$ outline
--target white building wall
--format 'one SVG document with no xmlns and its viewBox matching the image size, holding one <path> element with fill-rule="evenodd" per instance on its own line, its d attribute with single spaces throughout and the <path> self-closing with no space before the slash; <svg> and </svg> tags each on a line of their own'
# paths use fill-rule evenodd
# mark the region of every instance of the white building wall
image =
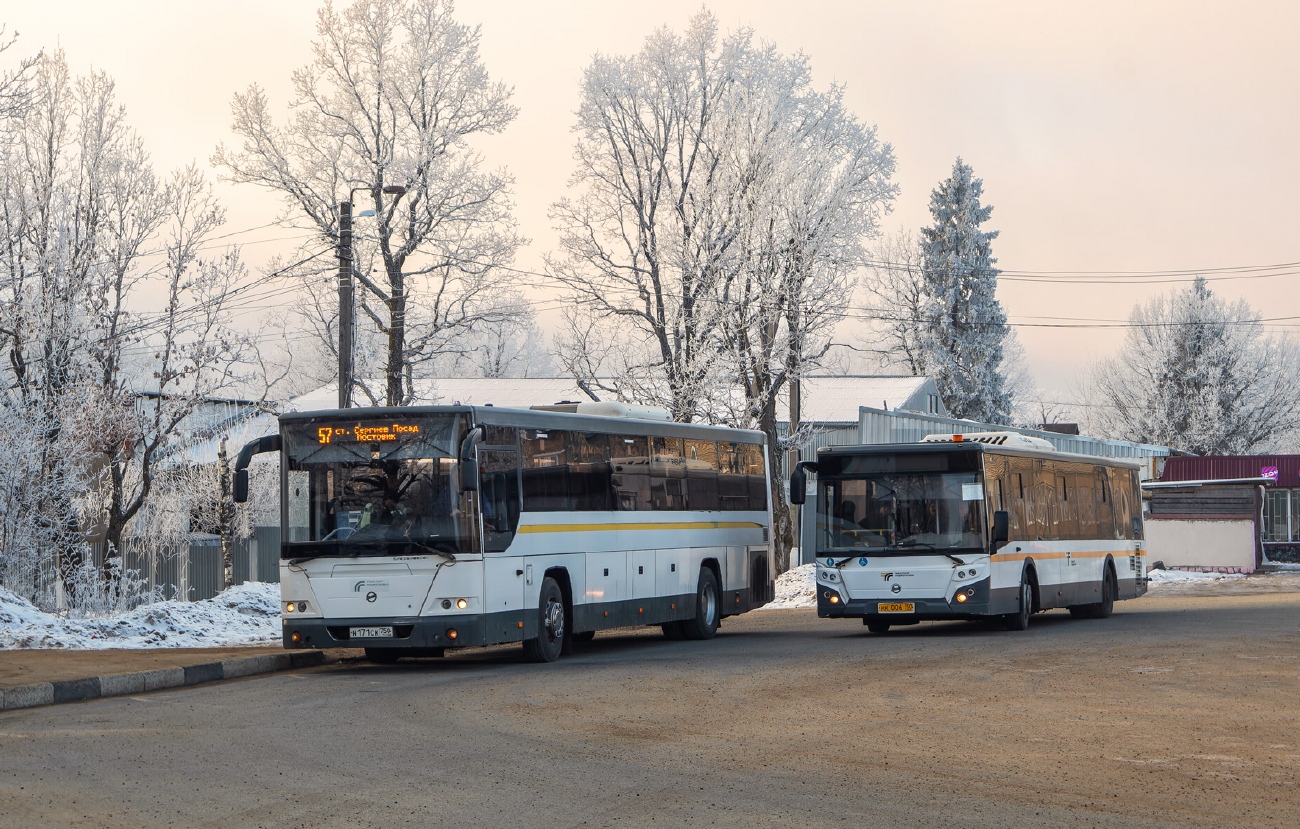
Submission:
<svg viewBox="0 0 1300 829">
<path fill-rule="evenodd" d="M 1168 568 L 1215 572 L 1249 573 L 1255 570 L 1256 530 L 1254 520 L 1171 519 L 1148 517 L 1145 523 L 1146 546 L 1149 563 L 1160 561 Z"/>
</svg>

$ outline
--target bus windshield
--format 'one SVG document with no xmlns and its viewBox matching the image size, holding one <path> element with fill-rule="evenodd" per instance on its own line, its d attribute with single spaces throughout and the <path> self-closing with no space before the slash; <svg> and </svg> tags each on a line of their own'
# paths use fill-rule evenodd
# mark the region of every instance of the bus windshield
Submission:
<svg viewBox="0 0 1300 829">
<path fill-rule="evenodd" d="M 830 552 L 872 550 L 874 554 L 911 552 L 928 550 L 983 549 L 983 487 L 979 472 L 879 472 L 839 477 L 823 476 L 820 482 L 817 509 L 818 549 Z"/>
<path fill-rule="evenodd" d="M 356 419 L 321 418 L 287 424 L 284 430 L 286 458 L 285 505 L 286 527 L 283 558 L 332 556 L 451 554 L 475 550 L 477 518 L 472 497 L 460 490 L 455 448 L 461 429 L 459 414 L 413 416 L 376 424 Z"/>
</svg>

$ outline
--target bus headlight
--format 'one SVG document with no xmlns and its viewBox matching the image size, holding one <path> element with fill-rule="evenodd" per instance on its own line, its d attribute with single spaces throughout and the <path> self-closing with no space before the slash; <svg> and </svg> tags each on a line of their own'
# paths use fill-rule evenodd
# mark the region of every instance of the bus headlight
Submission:
<svg viewBox="0 0 1300 829">
<path fill-rule="evenodd" d="M 293 602 L 288 602 L 285 607 L 286 613 L 292 613 L 296 611 L 296 604 Z"/>
<path fill-rule="evenodd" d="M 466 599 L 462 598 L 456 600 L 456 607 L 462 610 L 466 609 L 468 604 Z"/>
</svg>

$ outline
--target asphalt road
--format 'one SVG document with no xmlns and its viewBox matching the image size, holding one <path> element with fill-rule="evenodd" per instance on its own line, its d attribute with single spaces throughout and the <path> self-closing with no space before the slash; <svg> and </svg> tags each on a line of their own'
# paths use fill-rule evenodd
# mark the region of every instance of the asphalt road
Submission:
<svg viewBox="0 0 1300 829">
<path fill-rule="evenodd" d="M 711 642 L 670 642 L 647 630 L 609 632 L 555 665 L 524 664 L 517 648 L 498 648 L 384 667 L 358 663 L 157 693 L 0 714 L 0 827 L 426 827 L 707 826 L 740 827 L 1296 827 L 1300 818 L 1300 593 L 1263 595 L 1149 598 L 1121 603 L 1110 620 L 1072 620 L 1062 611 L 1035 616 L 1027 633 L 1011 633 L 958 623 L 930 623 L 875 637 L 851 622 L 818 621 L 809 611 L 766 611 L 728 620 Z"/>
</svg>

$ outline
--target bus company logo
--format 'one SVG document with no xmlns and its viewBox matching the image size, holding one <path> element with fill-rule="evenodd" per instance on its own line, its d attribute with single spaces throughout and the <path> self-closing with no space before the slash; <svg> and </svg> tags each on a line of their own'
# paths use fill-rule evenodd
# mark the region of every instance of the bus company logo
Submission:
<svg viewBox="0 0 1300 829">
<path fill-rule="evenodd" d="M 881 574 L 883 580 L 887 582 L 893 580 L 891 579 L 900 578 L 911 577 L 913 574 L 909 572 L 899 571 L 889 571 Z"/>
<path fill-rule="evenodd" d="M 379 580 L 363 580 L 356 581 L 353 588 L 353 592 L 360 593 L 366 587 L 386 588 L 390 585 L 385 581 Z M 373 601 L 373 599 L 368 600 Z"/>
<path fill-rule="evenodd" d="M 884 581 L 889 581 L 896 575 L 892 572 L 885 572 L 881 574 Z"/>
</svg>

